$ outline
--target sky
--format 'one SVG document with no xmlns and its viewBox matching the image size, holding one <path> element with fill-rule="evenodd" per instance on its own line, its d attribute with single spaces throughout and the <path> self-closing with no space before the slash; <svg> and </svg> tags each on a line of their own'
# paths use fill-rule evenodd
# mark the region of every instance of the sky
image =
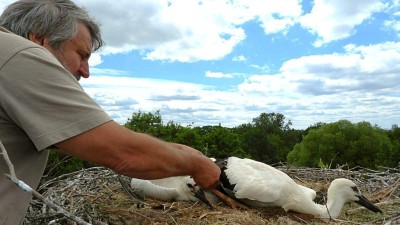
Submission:
<svg viewBox="0 0 400 225">
<path fill-rule="evenodd" d="M 262 113 L 281 113 L 294 129 L 304 129 L 318 122 L 330 123 L 345 119 L 355 123 L 366 121 L 385 129 L 390 129 L 393 124 L 400 124 L 400 0 L 279 0 L 119 0 L 74 0 L 76 4 L 85 7 L 93 17 L 99 21 L 106 45 L 90 57 L 90 78 L 79 81 L 86 92 L 121 125 L 134 113 L 159 111 L 164 123 L 172 122 L 186 126 L 220 125 L 224 127 L 233 127 L 250 122 Z M 9 4 L 14 0 L 0 0 L 0 12 Z"/>
</svg>

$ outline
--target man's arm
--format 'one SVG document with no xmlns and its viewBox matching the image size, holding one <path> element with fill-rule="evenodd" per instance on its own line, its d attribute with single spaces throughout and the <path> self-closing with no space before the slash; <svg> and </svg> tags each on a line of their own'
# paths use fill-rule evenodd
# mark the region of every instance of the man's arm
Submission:
<svg viewBox="0 0 400 225">
<path fill-rule="evenodd" d="M 132 177 L 147 179 L 155 179 L 172 176 L 185 175 L 191 175 L 199 186 L 205 188 L 210 188 L 215 186 L 219 178 L 220 170 L 213 162 L 198 151 L 190 147 L 183 145 L 166 142 L 145 134 L 134 132 L 120 125 L 113 121 L 110 121 L 81 134 L 56 144 L 61 152 L 78 157 L 84 160 L 108 167 L 118 173 Z"/>
</svg>

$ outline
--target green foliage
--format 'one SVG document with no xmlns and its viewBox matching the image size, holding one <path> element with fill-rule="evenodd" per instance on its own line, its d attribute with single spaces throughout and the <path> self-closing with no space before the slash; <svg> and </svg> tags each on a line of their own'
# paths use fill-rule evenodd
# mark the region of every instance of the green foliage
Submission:
<svg viewBox="0 0 400 225">
<path fill-rule="evenodd" d="M 51 152 L 50 150 L 48 161 L 45 172 L 44 172 L 46 179 L 50 179 L 56 177 L 60 175 L 69 173 L 94 166 L 94 164 L 89 163 L 78 158 L 60 153 L 54 150 L 52 150 Z"/>
<path fill-rule="evenodd" d="M 320 162 L 330 162 L 330 165 L 340 165 L 347 164 L 351 167 L 359 166 L 373 168 L 377 165 L 391 166 L 392 161 L 388 158 L 392 148 L 392 144 L 383 130 L 373 126 L 367 122 L 362 122 L 354 124 L 346 120 L 342 120 L 337 122 L 324 125 L 317 129 L 310 130 L 301 143 L 295 145 L 294 149 L 289 153 L 287 158 L 288 162 L 296 166 L 306 166 L 313 167 L 320 166 Z"/>
<path fill-rule="evenodd" d="M 190 146 L 201 151 L 205 148 L 205 144 L 198 132 L 194 129 L 192 129 L 188 127 L 182 127 L 176 135 L 176 138 L 171 141 L 173 142 L 183 144 Z"/>
<path fill-rule="evenodd" d="M 159 111 L 152 113 L 139 112 L 133 114 L 123 126 L 134 131 L 146 133 L 166 141 L 184 144 L 192 147 L 202 152 L 208 157 L 221 158 L 233 156 L 252 158 L 269 164 L 286 161 L 295 166 L 302 166 L 328 168 L 346 164 L 351 167 L 358 166 L 373 168 L 377 165 L 392 167 L 400 167 L 400 128 L 396 128 L 388 132 L 366 122 L 354 124 L 346 120 L 328 124 L 320 122 L 310 126 L 305 130 L 295 130 L 290 128 L 291 121 L 285 122 L 285 116 L 278 113 L 262 113 L 250 123 L 243 124 L 233 128 L 226 128 L 221 126 L 185 127 L 170 121 L 164 124 Z M 89 167 L 93 165 L 76 158 L 53 151 L 49 155 L 48 165 L 45 172 L 47 176 L 52 177 Z"/>
<path fill-rule="evenodd" d="M 392 143 L 392 148 L 388 157 L 391 161 L 391 164 L 389 164 L 393 167 L 399 167 L 400 169 L 400 128 L 394 128 L 388 132 L 388 136 L 390 140 Z"/>
<path fill-rule="evenodd" d="M 236 128 L 235 131 L 241 136 L 243 148 L 257 160 L 266 163 L 275 163 L 281 161 L 285 161 L 287 152 L 291 150 L 294 144 L 298 142 L 300 137 L 297 133 L 290 129 L 291 122 L 285 123 L 285 119 L 284 115 L 275 113 L 263 113 L 258 117 L 253 119 L 252 124 L 244 124 Z"/>
<path fill-rule="evenodd" d="M 287 154 L 292 150 L 294 146 L 302 140 L 302 137 L 304 132 L 302 131 L 291 129 L 290 128 L 286 130 L 282 133 L 283 147 L 281 147 L 278 149 L 277 156 L 277 160 L 279 160 L 281 162 L 285 162 L 287 157 Z"/>
<path fill-rule="evenodd" d="M 310 130 L 317 129 L 318 129 L 322 126 L 326 124 L 327 123 L 322 122 L 318 122 L 314 124 L 309 126 L 306 130 L 305 129 L 304 135 L 307 135 L 308 134 Z"/>
<path fill-rule="evenodd" d="M 154 136 L 158 136 L 159 135 L 162 124 L 161 116 L 159 110 L 154 113 L 154 114 L 150 112 L 149 113 L 145 113 L 140 111 L 137 113 L 133 113 L 131 118 L 128 118 L 127 122 L 123 125 L 126 127 L 131 130 L 138 132 L 150 134 Z"/>
<path fill-rule="evenodd" d="M 204 134 L 203 138 L 203 142 L 207 144 L 206 149 L 207 155 L 216 158 L 225 158 L 230 156 L 247 157 L 251 156 L 243 150 L 240 145 L 241 141 L 236 133 L 232 132 L 230 128 L 225 128 L 219 125 L 220 126 L 209 126 L 205 127 L 206 133 L 203 129 Z"/>
<path fill-rule="evenodd" d="M 322 160 L 321 158 L 320 161 L 318 163 L 318 167 L 322 169 L 328 169 L 329 167 L 329 165 L 325 164 Z"/>
<path fill-rule="evenodd" d="M 391 130 L 390 129 L 388 136 L 391 140 L 400 140 L 400 128 L 395 128 Z"/>
</svg>

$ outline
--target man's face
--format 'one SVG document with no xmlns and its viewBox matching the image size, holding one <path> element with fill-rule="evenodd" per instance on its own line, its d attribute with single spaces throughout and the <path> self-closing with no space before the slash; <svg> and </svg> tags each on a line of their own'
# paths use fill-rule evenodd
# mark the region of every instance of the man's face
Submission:
<svg viewBox="0 0 400 225">
<path fill-rule="evenodd" d="M 61 49 L 62 50 L 55 50 L 49 46 L 44 45 L 47 49 L 51 51 L 66 69 L 75 76 L 78 81 L 81 77 L 88 78 L 90 74 L 89 71 L 89 65 L 88 61 L 91 54 L 92 44 L 92 39 L 89 31 L 87 27 L 81 23 L 78 23 L 78 28 L 77 35 L 73 38 L 65 43 Z"/>
</svg>

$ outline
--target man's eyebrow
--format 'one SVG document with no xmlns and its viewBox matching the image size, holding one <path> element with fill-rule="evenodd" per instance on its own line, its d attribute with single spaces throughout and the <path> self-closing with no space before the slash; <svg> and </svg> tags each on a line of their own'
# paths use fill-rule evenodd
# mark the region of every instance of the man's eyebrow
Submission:
<svg viewBox="0 0 400 225">
<path fill-rule="evenodd" d="M 80 49 L 80 54 L 81 54 L 88 58 L 91 56 L 92 51 L 91 50 L 89 51 L 86 49 L 82 49 L 81 51 Z"/>
</svg>

